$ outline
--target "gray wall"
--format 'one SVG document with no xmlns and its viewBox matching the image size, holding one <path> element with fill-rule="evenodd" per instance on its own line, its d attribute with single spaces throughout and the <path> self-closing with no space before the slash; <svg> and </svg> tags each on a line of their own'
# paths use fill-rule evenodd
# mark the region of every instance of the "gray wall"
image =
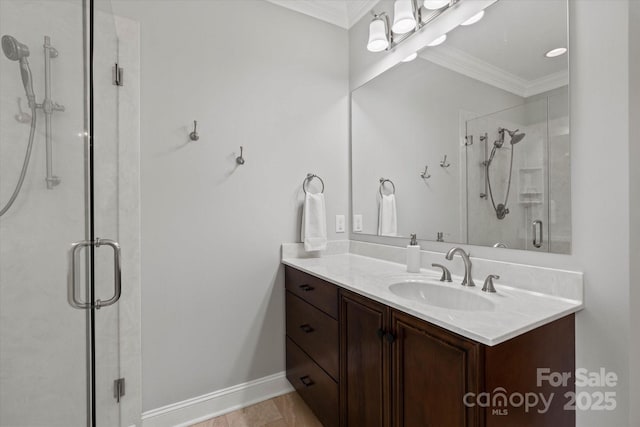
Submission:
<svg viewBox="0 0 640 427">
<path fill-rule="evenodd" d="M 629 70 L 630 90 L 630 103 L 629 118 L 630 136 L 629 140 L 634 142 L 629 144 L 630 192 L 630 260 L 631 270 L 630 281 L 635 286 L 630 286 L 631 316 L 631 325 L 640 325 L 640 274 L 640 213 L 640 168 L 638 168 L 638 159 L 640 159 L 640 40 L 640 2 L 631 0 L 629 19 L 629 43 L 630 66 Z M 629 358 L 630 366 L 631 402 L 640 402 L 640 366 L 637 362 L 640 358 L 640 334 L 636 333 L 630 336 L 631 353 Z M 630 425 L 640 425 L 640 405 L 631 405 L 631 412 Z"/>
<path fill-rule="evenodd" d="M 284 370 L 284 316 L 283 275 L 279 262 L 281 242 L 299 241 L 301 183 L 307 172 L 315 172 L 325 180 L 329 239 L 347 237 L 334 234 L 334 214 L 348 214 L 348 80 L 347 31 L 263 1 L 114 1 L 114 12 L 141 22 L 141 106 L 142 246 L 143 410 L 149 410 Z M 186 141 L 194 118 L 199 122 L 200 141 L 191 143 Z M 236 168 L 235 160 L 241 144 L 245 149 L 246 165 Z"/>
<path fill-rule="evenodd" d="M 637 5 L 630 6 L 633 1 L 586 1 L 570 0 L 570 99 L 572 138 L 572 206 L 573 248 L 571 256 L 471 247 L 474 256 L 545 266 L 582 270 L 585 274 L 586 309 L 578 314 L 576 320 L 577 343 L 577 365 L 594 371 L 603 367 L 618 374 L 617 407 L 615 411 L 578 412 L 578 426 L 619 426 L 638 425 L 638 413 L 635 407 L 631 420 L 630 384 L 638 381 L 638 344 L 637 331 L 632 336 L 630 325 L 638 325 L 637 317 L 632 324 L 630 315 L 640 309 L 640 302 L 631 280 L 640 276 L 637 266 L 638 242 L 631 243 L 630 235 L 638 233 L 638 178 L 624 158 L 638 159 L 637 148 L 630 143 L 629 131 L 637 132 L 637 118 L 631 119 L 629 112 L 630 47 L 634 54 L 633 70 L 637 70 L 637 38 L 629 46 L 629 7 L 637 14 Z M 352 86 L 357 86 L 361 77 L 369 72 L 361 67 L 381 67 L 362 58 L 372 54 L 366 51 L 364 42 L 357 42 L 366 28 L 361 21 L 350 30 L 351 46 L 350 71 Z M 422 241 L 424 249 L 445 251 L 450 245 Z M 635 387 L 633 396 L 638 402 L 638 393 Z M 637 19 L 632 29 L 637 35 Z"/>
</svg>

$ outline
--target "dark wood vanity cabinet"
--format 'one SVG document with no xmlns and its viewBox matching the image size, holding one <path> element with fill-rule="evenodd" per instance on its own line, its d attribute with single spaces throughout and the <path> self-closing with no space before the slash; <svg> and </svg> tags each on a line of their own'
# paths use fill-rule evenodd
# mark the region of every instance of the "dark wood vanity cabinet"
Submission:
<svg viewBox="0 0 640 427">
<path fill-rule="evenodd" d="M 338 288 L 334 285 L 290 267 L 285 267 L 286 327 L 286 371 L 287 378 L 325 427 L 336 427 L 340 426 L 339 415 L 339 365 Z"/>
<path fill-rule="evenodd" d="M 390 388 L 390 357 L 391 341 L 387 337 L 389 325 L 389 308 L 384 305 L 350 292 L 342 291 L 340 299 L 340 333 L 341 355 L 340 362 L 341 376 L 340 381 L 341 403 L 341 426 L 350 426 L 388 427 L 390 423 L 390 396 L 387 392 Z"/>
<path fill-rule="evenodd" d="M 479 393 L 479 372 L 477 368 L 480 354 L 480 345 L 432 326 L 428 323 L 348 291 L 341 291 L 340 306 L 341 356 L 341 413 L 343 426 L 370 426 L 374 427 L 401 426 L 478 426 L 478 409 L 465 407 L 462 398 L 468 392 Z"/>
<path fill-rule="evenodd" d="M 558 387 L 537 383 L 539 367 L 553 372 L 575 373 L 574 316 L 570 315 L 495 346 L 486 346 L 357 294 L 338 287 L 286 266 L 287 310 L 287 377 L 325 426 L 360 427 L 468 427 L 565 427 L 575 426 L 575 412 L 564 409 L 566 394 L 575 390 L 572 382 Z M 483 393 L 493 399 L 496 390 L 503 390 L 507 397 L 512 393 L 535 393 L 554 397 L 548 408 L 541 414 L 539 406 L 525 410 L 524 406 L 482 406 L 477 398 Z M 300 326 L 306 321 L 314 331 L 306 334 Z M 312 294 L 319 286 L 315 280 L 326 286 L 319 294 Z M 304 291 L 306 283 L 314 289 Z M 322 326 L 326 320 L 332 326 Z"/>
</svg>

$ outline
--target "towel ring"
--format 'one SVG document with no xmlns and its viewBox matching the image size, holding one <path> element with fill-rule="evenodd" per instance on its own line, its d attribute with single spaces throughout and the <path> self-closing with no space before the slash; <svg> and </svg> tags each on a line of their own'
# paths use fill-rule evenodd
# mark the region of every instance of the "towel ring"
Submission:
<svg viewBox="0 0 640 427">
<path fill-rule="evenodd" d="M 322 186 L 320 193 L 324 193 L 324 181 L 318 175 L 314 174 L 308 173 L 306 177 L 303 182 L 303 185 L 302 185 L 304 193 L 307 194 L 307 189 L 306 187 L 309 182 L 315 178 L 316 178 L 321 182 Z"/>
<path fill-rule="evenodd" d="M 386 182 L 390 183 L 393 189 L 393 192 L 390 194 L 395 194 L 396 190 L 394 183 L 389 179 L 384 178 L 380 178 L 380 184 L 379 191 L 381 198 L 383 195 L 383 187 Z"/>
</svg>

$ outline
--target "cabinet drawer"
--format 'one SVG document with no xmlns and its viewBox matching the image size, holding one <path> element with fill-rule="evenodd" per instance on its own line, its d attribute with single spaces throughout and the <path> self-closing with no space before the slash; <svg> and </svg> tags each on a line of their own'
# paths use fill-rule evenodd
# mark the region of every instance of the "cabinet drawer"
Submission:
<svg viewBox="0 0 640 427">
<path fill-rule="evenodd" d="M 287 378 L 325 427 L 338 427 L 339 423 L 339 415 L 338 384 L 303 352 L 291 339 L 287 337 L 286 342 L 286 356 Z"/>
<path fill-rule="evenodd" d="M 338 322 L 292 293 L 286 291 L 286 334 L 321 367 L 336 380 L 338 379 L 339 365 L 339 355 L 338 351 L 339 345 Z"/>
<path fill-rule="evenodd" d="M 338 318 L 338 288 L 334 285 L 306 273 L 300 271 L 285 265 L 285 287 L 298 296 L 336 319 Z"/>
</svg>

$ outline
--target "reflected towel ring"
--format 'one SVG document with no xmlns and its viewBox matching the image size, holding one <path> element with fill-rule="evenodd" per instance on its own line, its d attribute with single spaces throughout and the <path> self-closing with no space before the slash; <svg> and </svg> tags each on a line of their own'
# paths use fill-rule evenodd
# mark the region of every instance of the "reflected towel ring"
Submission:
<svg viewBox="0 0 640 427">
<path fill-rule="evenodd" d="M 302 185 L 304 193 L 307 194 L 307 189 L 306 187 L 309 182 L 315 178 L 316 178 L 321 182 L 322 186 L 322 188 L 320 192 L 321 194 L 324 193 L 325 186 L 324 185 L 324 181 L 318 175 L 314 174 L 308 173 L 306 177 L 303 182 L 303 185 Z"/>
<path fill-rule="evenodd" d="M 383 192 L 382 194 L 384 183 L 388 182 L 389 183 L 390 183 L 393 189 L 393 191 L 391 194 L 395 195 L 396 189 L 394 183 L 389 179 L 384 178 L 380 178 L 380 183 L 379 192 L 381 197 L 383 196 Z"/>
</svg>

